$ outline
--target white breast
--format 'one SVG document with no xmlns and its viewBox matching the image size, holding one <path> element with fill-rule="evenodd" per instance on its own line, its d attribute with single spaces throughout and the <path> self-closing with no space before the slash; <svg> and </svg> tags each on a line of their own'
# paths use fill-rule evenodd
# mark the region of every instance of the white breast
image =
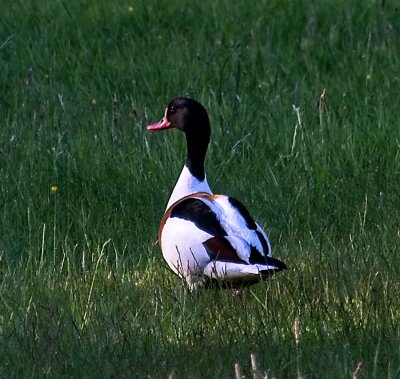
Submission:
<svg viewBox="0 0 400 379">
<path fill-rule="evenodd" d="M 186 196 L 199 192 L 212 193 L 206 178 L 202 181 L 200 181 L 192 175 L 186 165 L 185 165 L 180 175 L 172 193 L 167 205 L 166 209 L 167 209 L 176 202 Z"/>
</svg>

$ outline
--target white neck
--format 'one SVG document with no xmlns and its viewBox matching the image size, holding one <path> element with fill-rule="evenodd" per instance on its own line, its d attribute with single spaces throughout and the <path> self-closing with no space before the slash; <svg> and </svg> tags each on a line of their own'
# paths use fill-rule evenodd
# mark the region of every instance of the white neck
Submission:
<svg viewBox="0 0 400 379">
<path fill-rule="evenodd" d="M 192 175 L 186 165 L 185 165 L 177 181 L 173 191 L 167 205 L 167 209 L 176 202 L 182 198 L 188 195 L 200 192 L 212 193 L 212 192 L 209 186 L 206 178 L 202 181 L 199 180 Z"/>
</svg>

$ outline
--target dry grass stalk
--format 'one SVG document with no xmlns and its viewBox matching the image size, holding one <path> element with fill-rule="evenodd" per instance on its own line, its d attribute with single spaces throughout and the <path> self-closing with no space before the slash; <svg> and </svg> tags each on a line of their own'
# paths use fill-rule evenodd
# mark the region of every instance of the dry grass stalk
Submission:
<svg viewBox="0 0 400 379">
<path fill-rule="evenodd" d="M 361 360 L 357 365 L 355 369 L 352 374 L 352 378 L 354 379 L 358 379 L 361 375 L 363 367 L 363 364 Z"/>
<path fill-rule="evenodd" d="M 301 331 L 301 324 L 300 319 L 297 315 L 293 323 L 293 331 L 295 339 L 296 345 L 298 345 L 300 341 Z"/>
<path fill-rule="evenodd" d="M 325 104 L 325 99 L 326 89 L 323 89 L 322 93 L 321 94 L 317 103 L 318 110 L 321 111 L 323 108 Z"/>
<path fill-rule="evenodd" d="M 251 364 L 253 376 L 254 379 L 263 379 L 263 376 L 260 371 L 259 368 L 257 360 L 256 355 L 252 353 L 250 356 L 251 362 Z"/>
<path fill-rule="evenodd" d="M 240 365 L 237 362 L 235 365 L 235 375 L 236 379 L 245 379 L 245 377 L 242 373 Z"/>
</svg>

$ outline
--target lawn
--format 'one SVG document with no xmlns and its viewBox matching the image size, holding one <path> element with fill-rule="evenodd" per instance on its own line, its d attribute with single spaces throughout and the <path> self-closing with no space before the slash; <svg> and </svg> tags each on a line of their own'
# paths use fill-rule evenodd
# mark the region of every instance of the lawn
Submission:
<svg viewBox="0 0 400 379">
<path fill-rule="evenodd" d="M 264 0 L 255 2 L 218 0 L 188 1 L 147 0 L 141 1 L 18 0 L 2 5 L 0 37 L 0 376 L 6 378 L 36 377 L 109 378 L 235 378 L 235 363 L 246 378 L 253 378 L 249 355 L 256 355 L 259 378 L 400 378 L 400 121 L 400 11 L 396 1 Z M 158 225 L 185 158 L 184 136 L 177 132 L 150 134 L 144 126 L 160 119 L 170 98 L 187 95 L 199 101 L 208 109 L 212 125 L 212 139 L 206 163 L 209 182 L 215 193 L 229 194 L 241 200 L 270 235 L 274 256 L 284 260 L 290 268 L 267 281 L 244 290 L 242 299 L 235 298 L 229 291 L 201 290 L 190 294 L 164 263 L 157 242 Z"/>
</svg>

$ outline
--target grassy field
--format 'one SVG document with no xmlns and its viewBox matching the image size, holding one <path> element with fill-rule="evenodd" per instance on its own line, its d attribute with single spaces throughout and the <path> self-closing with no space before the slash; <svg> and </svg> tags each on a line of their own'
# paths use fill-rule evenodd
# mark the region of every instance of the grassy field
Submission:
<svg viewBox="0 0 400 379">
<path fill-rule="evenodd" d="M 3 5 L 0 35 L 0 377 L 145 378 L 234 378 L 236 362 L 247 379 L 251 377 L 250 354 L 256 354 L 260 373 L 271 378 L 400 378 L 400 121 L 400 11 L 395 1 L 337 1 L 280 0 L 251 2 L 220 0 L 186 1 L 149 0 L 145 1 L 27 1 L 17 0 Z M 175 96 L 192 96 L 208 108 L 214 132 L 207 161 L 208 179 L 214 191 L 240 198 L 269 233 L 275 256 L 284 260 L 290 268 L 269 281 L 245 290 L 241 303 L 227 291 L 208 290 L 190 294 L 166 267 L 157 244 L 157 231 L 166 203 L 184 161 L 185 147 L 182 134 L 169 132 L 152 135 L 144 130 L 147 123 L 160 119 L 168 101 Z"/>
</svg>

